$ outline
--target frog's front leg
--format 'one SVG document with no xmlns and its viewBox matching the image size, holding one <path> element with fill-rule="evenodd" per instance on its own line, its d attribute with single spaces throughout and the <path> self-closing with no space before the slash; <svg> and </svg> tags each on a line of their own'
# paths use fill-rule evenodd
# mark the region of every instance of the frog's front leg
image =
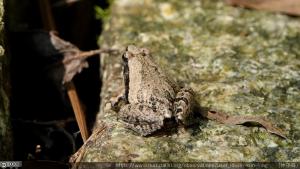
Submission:
<svg viewBox="0 0 300 169">
<path fill-rule="evenodd" d="M 194 93 L 192 89 L 190 88 L 181 88 L 179 92 L 176 94 L 175 103 L 174 101 L 175 116 L 176 120 L 178 123 L 182 123 L 184 125 L 189 125 L 190 118 L 192 114 L 192 110 L 194 105 Z"/>
<path fill-rule="evenodd" d="M 118 114 L 118 118 L 125 122 L 126 127 L 131 129 L 135 131 L 141 135 L 144 136 L 151 134 L 156 131 L 162 128 L 163 126 L 163 122 L 164 118 L 163 116 L 159 116 L 155 113 L 153 109 L 152 109 L 146 105 L 140 103 L 137 103 L 133 104 L 128 104 L 122 107 Z"/>
<path fill-rule="evenodd" d="M 110 102 L 112 110 L 116 111 L 117 113 L 120 109 L 120 108 L 127 104 L 128 104 L 128 99 L 127 99 L 124 91 L 116 97 L 112 97 L 110 100 Z"/>
</svg>

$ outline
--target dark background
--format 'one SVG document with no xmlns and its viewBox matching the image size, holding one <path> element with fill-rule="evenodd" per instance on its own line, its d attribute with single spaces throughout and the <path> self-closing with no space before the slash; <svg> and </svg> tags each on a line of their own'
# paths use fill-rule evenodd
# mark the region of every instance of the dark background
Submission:
<svg viewBox="0 0 300 169">
<path fill-rule="evenodd" d="M 68 1 L 60 0 L 10 0 L 5 3 L 6 13 L 6 22 L 7 45 L 10 64 L 10 70 L 11 90 L 10 88 L 11 115 L 14 137 L 14 160 L 45 160 L 68 161 L 69 156 L 75 152 L 82 144 L 82 142 L 71 105 L 66 93 L 65 87 L 61 84 L 62 74 L 53 73 L 54 65 L 60 62 L 63 56 L 51 45 L 48 31 L 54 29 L 59 33 L 59 37 L 74 44 L 83 51 L 97 49 L 97 39 L 101 33 L 101 29 L 102 24 L 101 20 L 95 18 L 95 5 L 104 9 L 108 8 L 108 2 L 104 0 L 80 0 L 70 4 L 62 3 Z M 99 108 L 101 83 L 100 79 L 99 56 L 88 58 L 89 68 L 84 70 L 73 79 L 80 99 L 83 105 L 87 118 L 89 130 L 92 129 L 96 114 Z M 52 17 L 52 26 L 46 25 L 50 21 L 42 14 Z"/>
</svg>

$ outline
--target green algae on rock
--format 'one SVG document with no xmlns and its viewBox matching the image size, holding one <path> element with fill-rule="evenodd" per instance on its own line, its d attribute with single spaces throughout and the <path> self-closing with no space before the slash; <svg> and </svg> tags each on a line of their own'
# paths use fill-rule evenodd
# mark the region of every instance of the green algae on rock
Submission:
<svg viewBox="0 0 300 169">
<path fill-rule="evenodd" d="M 221 1 L 182 1 L 172 0 L 168 1 L 158 0 L 116 0 L 112 3 L 110 20 L 105 23 L 103 35 L 99 41 L 101 46 L 124 50 L 127 45 L 134 44 L 140 47 L 147 47 L 153 54 L 155 60 L 175 81 L 184 86 L 192 87 L 197 94 L 197 99 L 201 107 L 222 111 L 232 115 L 262 115 L 267 117 L 280 128 L 285 131 L 289 140 L 285 140 L 269 134 L 263 128 L 225 125 L 213 121 L 201 120 L 200 125 L 194 126 L 176 134 L 147 137 L 142 137 L 127 129 L 117 119 L 116 113 L 110 109 L 109 99 L 121 93 L 124 88 L 121 73 L 121 55 L 102 55 L 101 60 L 102 77 L 103 83 L 101 96 L 102 100 L 99 114 L 97 118 L 99 123 L 106 123 L 108 127 L 106 133 L 94 142 L 90 143 L 81 161 L 122 162 L 171 161 L 175 162 L 240 161 L 248 162 L 253 161 L 288 161 L 295 162 L 300 161 L 300 59 L 300 19 L 267 12 L 255 11 L 227 6 Z"/>
</svg>

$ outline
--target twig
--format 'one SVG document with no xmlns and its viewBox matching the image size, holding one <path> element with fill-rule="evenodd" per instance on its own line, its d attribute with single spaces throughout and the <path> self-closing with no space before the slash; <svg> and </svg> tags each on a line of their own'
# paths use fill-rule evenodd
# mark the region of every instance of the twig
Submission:
<svg viewBox="0 0 300 169">
<path fill-rule="evenodd" d="M 49 31 L 51 30 L 55 30 L 56 28 L 52 13 L 50 4 L 49 0 L 40 0 L 38 1 L 41 15 L 44 28 L 45 29 Z"/>
<path fill-rule="evenodd" d="M 75 86 L 73 82 L 71 80 L 66 86 L 68 95 L 73 108 L 74 113 L 76 118 L 77 123 L 79 127 L 83 141 L 86 141 L 89 136 L 88 127 L 87 129 L 86 123 L 85 114 L 81 106 L 79 98 L 77 94 Z M 53 18 L 53 16 L 50 5 L 49 0 L 39 0 L 40 10 L 42 17 L 42 21 L 45 29 L 49 31 L 52 30 L 52 31 L 57 29 L 56 28 L 55 22 Z"/>
<path fill-rule="evenodd" d="M 105 132 L 107 128 L 107 126 L 108 125 L 105 124 L 101 125 L 102 126 L 96 128 L 92 134 L 88 139 L 80 148 L 77 152 L 70 157 L 69 162 L 72 163 L 80 162 L 82 159 L 85 153 L 87 147 L 94 141 L 99 138 L 98 136 L 103 134 L 103 132 Z M 77 167 L 75 163 L 74 166 L 71 168 L 75 168 Z"/>
<path fill-rule="evenodd" d="M 77 55 L 77 58 L 85 58 L 85 59 L 91 56 L 98 54 L 105 53 L 110 53 L 115 52 L 118 50 L 110 49 L 95 49 L 97 50 L 92 50 L 79 53 L 79 55 Z"/>
<path fill-rule="evenodd" d="M 72 61 L 72 60 L 81 59 L 86 59 L 95 55 L 103 53 L 109 53 L 118 52 L 118 50 L 114 49 L 95 49 L 97 50 L 84 51 L 80 51 L 75 57 L 69 58 L 65 60 L 63 60 L 64 65 L 65 64 Z"/>
<path fill-rule="evenodd" d="M 69 82 L 65 84 L 67 89 L 67 92 L 71 102 L 75 115 L 76 120 L 80 130 L 81 134 L 82 137 L 84 142 L 88 139 L 89 135 L 88 128 L 87 129 L 85 114 L 80 103 L 79 97 L 78 97 L 75 86 L 73 82 Z"/>
</svg>

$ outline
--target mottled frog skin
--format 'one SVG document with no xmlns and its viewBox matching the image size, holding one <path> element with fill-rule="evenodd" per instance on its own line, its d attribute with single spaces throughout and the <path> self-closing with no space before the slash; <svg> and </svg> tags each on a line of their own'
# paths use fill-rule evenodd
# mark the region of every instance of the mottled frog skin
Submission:
<svg viewBox="0 0 300 169">
<path fill-rule="evenodd" d="M 166 120 L 175 119 L 174 122 L 179 124 L 186 125 L 188 124 L 188 119 L 192 112 L 192 108 L 194 101 L 192 88 L 181 88 L 174 83 L 157 65 L 153 60 L 148 49 L 144 48 L 139 48 L 130 44 L 121 58 L 123 58 L 123 71 L 125 87 L 125 93 L 122 98 L 125 103 L 120 109 L 118 113 L 118 118 L 122 120 L 126 125 L 129 128 L 144 136 L 149 135 L 164 127 Z"/>
</svg>

